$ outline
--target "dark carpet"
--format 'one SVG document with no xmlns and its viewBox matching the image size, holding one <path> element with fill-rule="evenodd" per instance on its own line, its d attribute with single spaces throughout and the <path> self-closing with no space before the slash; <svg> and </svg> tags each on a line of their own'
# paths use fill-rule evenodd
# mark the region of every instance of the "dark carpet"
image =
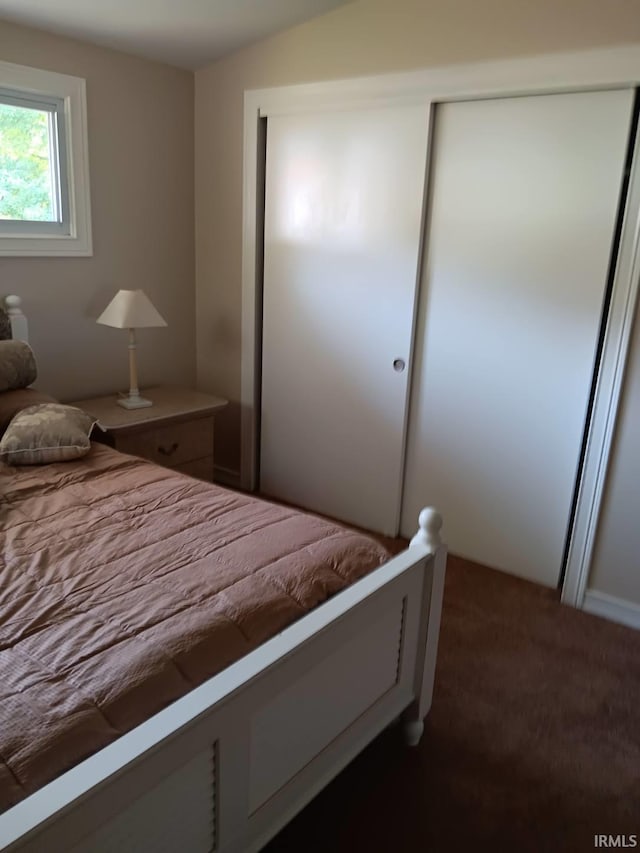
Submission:
<svg viewBox="0 0 640 853">
<path fill-rule="evenodd" d="M 503 853 L 549 853 L 594 850 L 594 835 L 637 835 L 640 849 L 640 633 L 559 604 L 554 592 L 457 558 L 449 557 L 434 703 L 418 748 L 405 747 L 398 726 L 386 730 L 264 849 L 270 853 L 340 853 L 344 851 L 445 853 L 461 851 Z"/>
</svg>

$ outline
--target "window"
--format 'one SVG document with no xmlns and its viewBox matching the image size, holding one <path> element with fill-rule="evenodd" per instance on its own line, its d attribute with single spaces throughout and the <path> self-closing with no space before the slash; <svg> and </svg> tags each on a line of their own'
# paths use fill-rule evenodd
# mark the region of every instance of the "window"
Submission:
<svg viewBox="0 0 640 853">
<path fill-rule="evenodd" d="M 91 255 L 91 239 L 85 114 L 86 110 L 84 81 L 77 78 L 0 62 L 0 255 Z"/>
<path fill-rule="evenodd" d="M 64 123 L 64 103 L 62 99 L 30 97 L 13 91 L 0 89 L 0 230 L 6 233 L 18 233 L 26 228 L 32 233 L 70 233 L 68 180 L 66 174 L 66 153 Z"/>
</svg>

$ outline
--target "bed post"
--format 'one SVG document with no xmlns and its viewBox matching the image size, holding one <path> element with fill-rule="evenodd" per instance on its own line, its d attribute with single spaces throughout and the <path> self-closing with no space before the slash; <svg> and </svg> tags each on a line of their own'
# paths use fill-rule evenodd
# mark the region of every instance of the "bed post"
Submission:
<svg viewBox="0 0 640 853">
<path fill-rule="evenodd" d="M 405 714 L 404 725 L 405 740 L 409 746 L 417 746 L 424 730 L 424 720 L 430 709 L 432 701 L 444 586 L 447 550 L 440 537 L 443 520 L 440 514 L 433 508 L 425 508 L 419 514 L 419 529 L 410 542 L 410 548 L 424 548 L 431 556 L 426 563 L 422 605 L 422 622 L 416 664 L 415 687 L 415 700 Z"/>
<path fill-rule="evenodd" d="M 15 295 L 9 295 L 4 298 L 5 309 L 11 326 L 12 339 L 23 341 L 28 343 L 28 327 L 27 320 L 21 309 L 21 298 Z"/>
</svg>

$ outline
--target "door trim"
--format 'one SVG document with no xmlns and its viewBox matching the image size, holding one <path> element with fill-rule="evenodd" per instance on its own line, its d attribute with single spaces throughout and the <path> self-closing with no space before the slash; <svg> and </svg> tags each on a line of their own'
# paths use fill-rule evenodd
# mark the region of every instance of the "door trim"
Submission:
<svg viewBox="0 0 640 853">
<path fill-rule="evenodd" d="M 578 607 L 583 606 L 592 559 L 619 407 L 621 399 L 640 281 L 640 133 L 636 134 L 627 200 L 603 346 L 600 362 L 581 478 L 579 484 L 574 524 L 570 536 L 566 568 L 561 598 L 563 602 Z"/>
<path fill-rule="evenodd" d="M 613 88 L 633 88 L 640 82 L 640 45 L 444 67 L 421 71 L 246 91 L 244 101 L 241 390 L 241 486 L 253 491 L 257 484 L 257 467 L 259 368 L 258 298 L 260 282 L 256 233 L 262 221 L 259 186 L 263 152 L 259 145 L 259 124 L 262 118 L 280 113 L 376 107 L 418 102 L 432 107 L 439 102 Z M 563 602 L 582 607 L 622 384 L 637 294 L 640 271 L 640 175 L 635 158 L 621 245 L 595 400 L 562 595 Z"/>
</svg>

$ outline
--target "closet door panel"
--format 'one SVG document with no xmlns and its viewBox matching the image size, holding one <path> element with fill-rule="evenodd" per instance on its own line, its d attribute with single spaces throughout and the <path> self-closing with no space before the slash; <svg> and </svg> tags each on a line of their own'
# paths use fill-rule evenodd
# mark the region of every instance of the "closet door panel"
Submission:
<svg viewBox="0 0 640 853">
<path fill-rule="evenodd" d="M 632 106 L 631 90 L 500 99 L 439 105 L 436 112 L 429 215 L 410 420 L 402 531 L 410 536 L 416 512 L 425 504 L 437 504 L 446 518 L 446 537 L 452 552 L 554 587 L 558 582 L 586 414 L 626 152 Z"/>
<path fill-rule="evenodd" d="M 397 108 L 273 117 L 268 119 L 266 172 L 260 487 L 266 494 L 374 530 L 390 533 L 398 531 L 408 370 L 394 370 L 394 359 L 409 362 L 420 244 L 429 113 L 424 105 Z"/>
</svg>

